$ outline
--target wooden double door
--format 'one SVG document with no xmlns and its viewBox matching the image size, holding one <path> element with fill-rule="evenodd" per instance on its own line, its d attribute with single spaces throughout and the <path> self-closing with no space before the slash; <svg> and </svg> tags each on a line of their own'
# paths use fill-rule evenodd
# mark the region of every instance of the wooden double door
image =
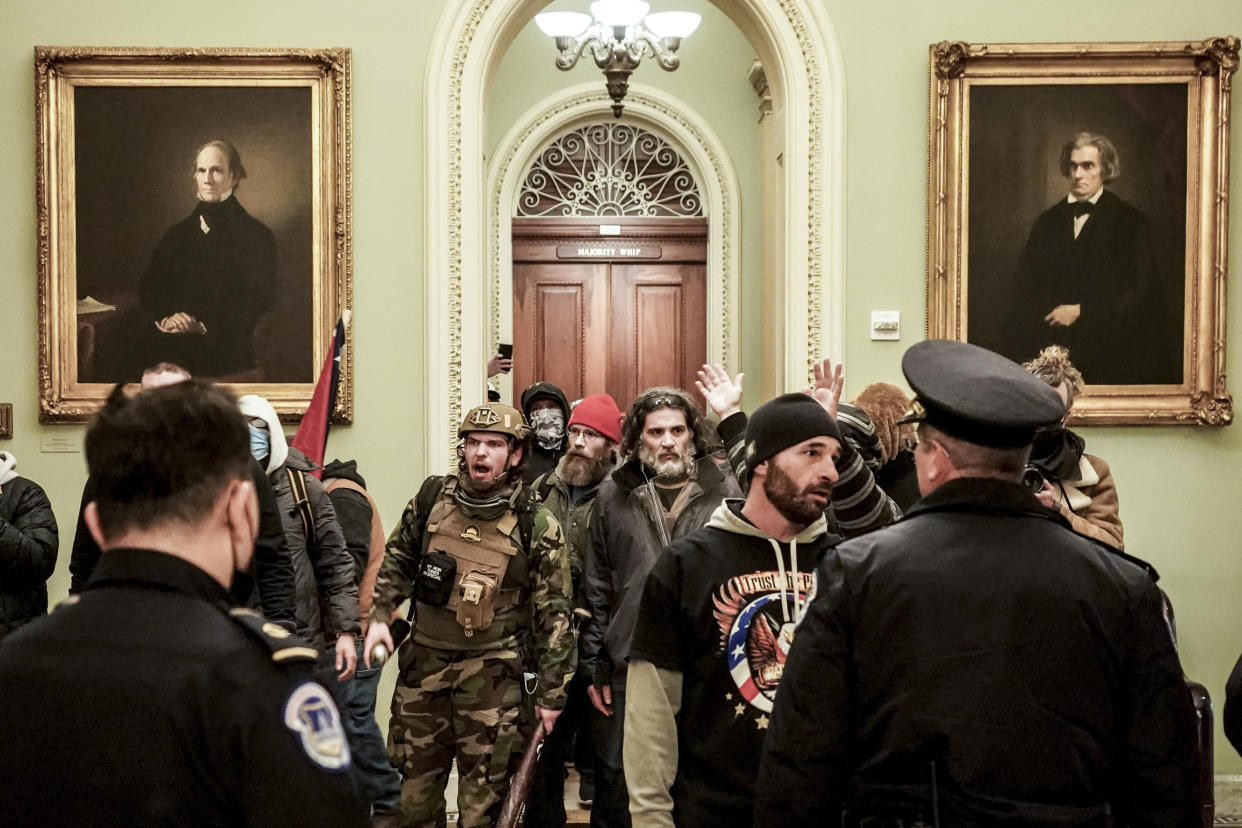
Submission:
<svg viewBox="0 0 1242 828">
<path fill-rule="evenodd" d="M 547 380 L 561 387 L 571 401 L 600 391 L 611 394 L 623 411 L 640 391 L 659 384 L 692 389 L 696 373 L 706 358 L 706 221 L 699 219 L 604 219 L 580 220 L 514 220 L 513 310 L 514 396 L 533 382 Z"/>
</svg>

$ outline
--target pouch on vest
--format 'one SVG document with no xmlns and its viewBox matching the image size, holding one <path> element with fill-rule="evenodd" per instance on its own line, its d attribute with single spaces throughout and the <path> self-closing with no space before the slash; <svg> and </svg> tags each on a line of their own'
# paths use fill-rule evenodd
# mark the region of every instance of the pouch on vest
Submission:
<svg viewBox="0 0 1242 828">
<path fill-rule="evenodd" d="M 461 625 L 467 637 L 471 637 L 475 630 L 485 630 L 490 627 L 494 618 L 494 601 L 498 586 L 498 576 L 484 572 L 473 570 L 466 573 L 461 580 L 460 593 L 456 613 L 457 622 Z"/>
<path fill-rule="evenodd" d="M 457 562 L 454 557 L 441 550 L 436 550 L 423 555 L 415 581 L 414 590 L 416 600 L 434 607 L 443 607 L 449 602 L 457 576 Z"/>
</svg>

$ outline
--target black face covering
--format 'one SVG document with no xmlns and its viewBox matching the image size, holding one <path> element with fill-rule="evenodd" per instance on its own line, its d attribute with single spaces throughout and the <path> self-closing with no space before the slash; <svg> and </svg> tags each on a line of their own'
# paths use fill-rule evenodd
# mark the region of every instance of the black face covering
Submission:
<svg viewBox="0 0 1242 828">
<path fill-rule="evenodd" d="M 1078 467 L 1085 445 L 1085 440 L 1062 425 L 1036 431 L 1029 462 L 1040 469 L 1045 478 L 1051 481 L 1072 481 L 1078 478 Z"/>
</svg>

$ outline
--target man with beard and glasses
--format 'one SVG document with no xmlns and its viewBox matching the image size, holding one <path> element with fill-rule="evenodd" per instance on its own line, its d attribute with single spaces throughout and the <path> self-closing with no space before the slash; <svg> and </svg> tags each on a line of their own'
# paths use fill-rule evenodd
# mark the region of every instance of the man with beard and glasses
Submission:
<svg viewBox="0 0 1242 828">
<path fill-rule="evenodd" d="M 588 617 L 581 639 L 582 670 L 589 671 L 593 749 L 595 753 L 595 790 L 591 822 L 592 826 L 629 826 L 630 816 L 622 759 L 627 659 L 642 587 L 652 565 L 665 545 L 702 527 L 724 498 L 740 495 L 738 484 L 709 455 L 709 427 L 686 391 L 668 387 L 652 387 L 633 401 L 622 427 L 620 453 L 623 464 L 600 486 L 590 524 L 585 581 Z"/>
<path fill-rule="evenodd" d="M 803 393 L 789 393 L 758 407 L 745 426 L 744 448 L 750 479 L 746 499 L 728 499 L 715 510 L 706 526 L 672 543 L 657 560 L 645 584 L 629 655 L 627 716 L 625 721 L 624 762 L 633 826 L 751 826 L 754 780 L 774 698 L 795 629 L 813 592 L 815 567 L 839 536 L 831 534 L 825 512 L 832 498 L 843 441 L 837 423 L 817 400 Z"/>
<path fill-rule="evenodd" d="M 96 485 L 84 519 L 103 552 L 88 585 L 57 610 L 6 637 L 0 645 L 0 726 L 7 742 L 0 754 L 0 812 L 9 826 L 221 826 L 365 826 L 367 808 L 355 798 L 350 780 L 350 753 L 332 695 L 312 677 L 318 653 L 252 611 L 231 605 L 228 590 L 234 579 L 252 565 L 259 513 L 250 473 L 247 426 L 230 393 L 195 379 L 127 397 L 119 384 L 113 390 L 85 436 L 86 461 Z"/>
<path fill-rule="evenodd" d="M 1085 443 L 1082 437 L 1065 427 L 1074 399 L 1084 388 L 1084 378 L 1069 359 L 1069 351 L 1061 346 L 1051 346 L 1042 350 L 1035 359 L 1022 365 L 1025 369 L 1054 388 L 1065 402 L 1065 414 L 1059 424 L 1036 432 L 1029 464 L 1039 470 L 1044 480 L 1042 489 L 1035 494 L 1045 506 L 1058 512 L 1067 519 L 1074 530 L 1124 551 L 1123 526 L 1120 518 L 1117 490 L 1108 464 L 1097 456 L 1084 453 Z"/>
<path fill-rule="evenodd" d="M 585 615 L 582 579 L 587 533 L 600 484 L 616 464 L 616 450 L 620 439 L 622 415 L 611 395 L 602 393 L 585 397 L 572 410 L 567 430 L 567 450 L 555 469 L 539 477 L 532 486 L 563 528 L 572 572 L 576 614 Z M 587 711 L 591 706 L 587 693 L 592 676 L 579 669 L 569 686 L 567 700 L 556 729 L 544 741 L 538 770 L 526 804 L 526 824 L 534 826 L 557 826 L 565 824 L 564 795 L 565 764 L 576 733 L 579 745 L 575 752 L 580 776 L 579 799 L 585 803 L 593 802 L 593 780 L 589 744 L 589 728 L 584 726 Z"/>
<path fill-rule="evenodd" d="M 576 669 L 570 567 L 559 523 L 521 478 L 532 433 L 519 411 L 495 402 L 470 409 L 461 423 L 458 474 L 428 477 L 390 537 L 377 581 L 364 650 L 364 663 L 369 668 L 375 645 L 382 643 L 391 653 L 394 643 L 388 627 L 395 608 L 412 595 L 412 636 L 398 650 L 399 673 L 391 710 L 389 758 L 402 774 L 399 825 L 445 825 L 445 789 L 454 758 L 457 764 L 460 826 L 494 825 L 523 751 L 525 723 L 522 719 L 524 689 L 533 695 L 534 710 L 545 730 L 551 733 L 565 700 L 565 685 Z"/>
</svg>

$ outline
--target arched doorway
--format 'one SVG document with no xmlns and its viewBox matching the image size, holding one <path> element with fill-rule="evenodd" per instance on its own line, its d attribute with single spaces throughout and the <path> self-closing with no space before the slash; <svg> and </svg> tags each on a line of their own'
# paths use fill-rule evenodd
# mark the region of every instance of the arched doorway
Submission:
<svg viewBox="0 0 1242 828">
<path fill-rule="evenodd" d="M 626 124 L 652 137 L 654 146 L 669 148 L 680 158 L 665 171 L 683 170 L 695 182 L 689 207 L 630 209 L 631 216 L 607 221 L 619 233 L 644 236 L 618 256 L 627 267 L 616 274 L 618 285 L 628 278 L 647 279 L 646 297 L 630 289 L 616 310 L 624 317 L 627 308 L 649 299 L 647 318 L 670 335 L 655 378 L 675 362 L 696 369 L 703 357 L 735 366 L 739 360 L 740 186 L 725 148 L 711 127 L 686 103 L 659 90 L 635 84 L 627 98 Z M 576 217 L 558 231 L 542 223 L 550 211 L 545 207 L 522 207 L 523 188 L 539 157 L 562 136 L 578 131 L 605 116 L 605 123 L 617 124 L 608 113 L 609 98 L 599 83 L 585 83 L 563 89 L 532 107 L 500 141 L 488 171 L 487 188 L 493 195 L 489 218 L 493 256 L 489 269 L 490 343 L 514 342 L 520 353 L 525 332 L 517 325 L 514 272 L 522 272 L 521 255 L 529 261 L 532 240 L 560 241 L 534 260 L 574 262 L 595 272 L 596 285 L 606 283 L 608 293 L 614 294 L 612 265 L 592 260 L 604 240 L 617 240 L 617 236 L 599 237 L 599 223 Z M 700 329 L 693 337 L 699 349 L 689 354 L 683 346 L 680 308 L 676 309 L 677 325 L 662 325 L 656 320 L 684 298 L 679 291 L 688 264 L 700 264 Z M 610 390 L 624 408 L 632 387 L 658 383 L 644 381 L 635 343 L 649 340 L 656 349 L 661 338 L 639 333 L 634 322 L 623 323 L 627 336 L 612 337 L 620 352 L 616 375 L 631 374 L 630 382 L 593 390 Z M 575 357 L 579 347 L 557 349 L 569 385 L 583 373 L 607 386 L 608 362 L 608 337 L 582 338 L 575 333 L 576 342 L 597 347 L 593 372 Z M 575 309 L 587 285 L 567 267 L 570 285 L 547 285 L 555 298 Z M 502 376 L 502 398 L 514 398 L 527 378 Z M 572 239 L 597 248 L 584 256 L 555 254 Z M 626 210 L 583 205 L 560 213 L 622 212 Z M 664 377 L 659 384 L 687 385 L 694 377 L 691 370 L 688 376 Z M 518 238 L 528 240 L 516 263 L 512 254 Z M 587 225 L 588 236 L 574 236 L 573 221 Z M 556 330 L 562 342 L 571 331 Z M 537 376 L 559 382 L 556 377 L 537 372 Z M 695 324 L 693 307 L 686 322 Z M 514 234 L 514 222 L 525 225 Z M 572 325 L 579 332 L 582 320 Z"/>
<path fill-rule="evenodd" d="M 558 134 L 526 165 L 512 223 L 514 304 L 512 324 L 515 390 L 542 379 L 558 384 L 571 400 L 606 391 L 623 407 L 643 389 L 655 386 L 692 387 L 697 368 L 706 361 L 706 256 L 708 229 L 698 182 L 677 147 L 652 132 L 628 122 L 598 120 Z"/>
<path fill-rule="evenodd" d="M 446 7 L 429 58 L 425 105 L 426 153 L 437 162 L 428 166 L 425 219 L 425 346 L 429 373 L 425 401 L 425 457 L 432 463 L 450 450 L 465 396 L 476 397 L 482 387 L 488 341 L 486 268 L 489 258 L 484 159 L 484 95 L 495 67 L 514 35 L 544 4 L 544 0 L 474 0 Z M 841 305 L 844 265 L 843 230 L 844 77 L 839 51 L 824 9 L 815 0 L 713 0 L 748 37 L 763 64 L 778 117 L 772 121 L 773 139 L 780 156 L 780 185 L 765 206 L 778 212 L 773 255 L 763 257 L 773 283 L 764 287 L 781 310 L 767 381 L 775 388 L 804 380 L 810 360 L 828 347 L 841 354 Z"/>
</svg>

